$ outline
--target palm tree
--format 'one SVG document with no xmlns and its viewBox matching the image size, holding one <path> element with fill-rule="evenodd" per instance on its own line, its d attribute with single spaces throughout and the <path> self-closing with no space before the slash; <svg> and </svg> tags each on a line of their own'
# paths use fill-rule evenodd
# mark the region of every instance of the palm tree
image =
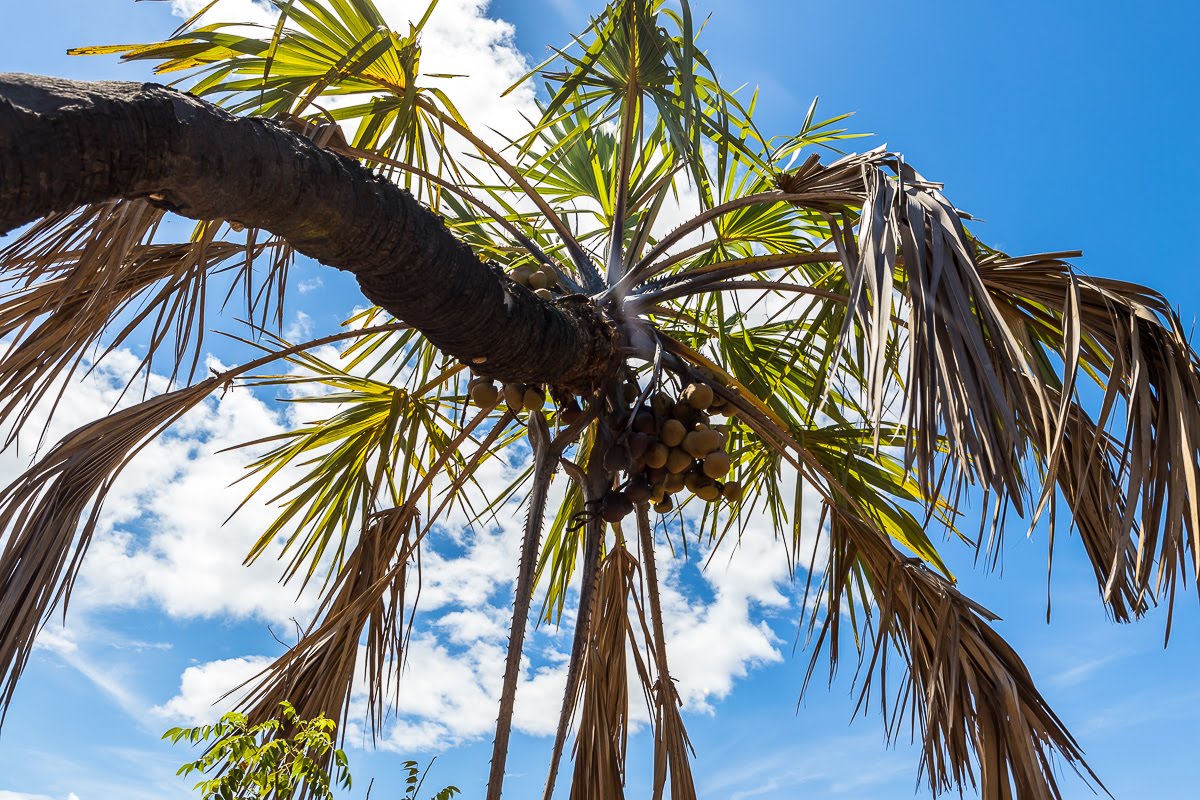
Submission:
<svg viewBox="0 0 1200 800">
<path fill-rule="evenodd" d="M 0 301 L 0 334 L 13 342 L 0 361 L 3 412 L 15 431 L 103 338 L 111 349 L 141 329 L 169 359 L 179 387 L 89 424 L 57 443 L 0 495 L 0 696 L 6 709 L 42 623 L 69 596 L 109 486 L 139 449 L 221 386 L 315 382 L 336 413 L 275 438 L 251 467 L 259 493 L 287 466 L 303 476 L 276 496 L 282 511 L 249 556 L 286 537 L 287 578 L 306 582 L 327 568 L 319 614 L 293 647 L 254 682 L 243 707 L 254 724 L 289 699 L 303 718 L 346 715 L 357 670 L 366 669 L 372 721 L 380 726 L 398 682 L 415 601 L 405 590 L 422 543 L 453 504 L 465 505 L 478 467 L 506 447 L 529 447 L 533 465 L 509 492 L 526 491 L 528 506 L 487 798 L 501 794 L 521 653 L 536 591 L 550 621 L 559 619 L 578 578 L 577 625 L 544 797 L 550 798 L 567 738 L 575 720 L 573 799 L 622 797 L 631 678 L 652 710 L 654 797 L 696 797 L 658 595 L 655 538 L 730 546 L 750 517 L 769 515 L 796 568 L 806 570 L 812 664 L 854 645 L 863 700 L 877 691 L 890 733 L 911 718 L 923 735 L 922 769 L 934 793 L 975 785 L 984 798 L 1059 798 L 1054 755 L 1097 784 L 1078 747 L 983 608 L 959 592 L 929 533 L 939 527 L 982 552 L 996 552 L 1009 509 L 1029 522 L 1064 511 L 1078 530 L 1104 604 L 1122 622 L 1173 596 L 1200 556 L 1200 363 L 1169 303 L 1149 288 L 1077 274 L 1064 252 L 1010 257 L 973 237 L 966 216 L 896 152 L 838 153 L 844 116 L 818 120 L 814 103 L 793 136 L 768 139 L 753 124 L 754 102 L 724 89 L 702 50 L 687 1 L 616 0 L 536 72 L 548 87 L 540 118 L 505 145 L 470 128 L 447 95 L 420 71 L 421 20 L 396 33 L 369 0 L 275 0 L 279 23 L 263 30 L 191 20 L 162 43 L 81 49 L 152 62 L 191 90 L 0 75 L 0 233 L 26 226 L 0 254 L 10 290 Z M 353 274 L 374 307 L 343 332 L 295 345 L 264 330 L 281 319 L 287 268 L 297 252 Z M 207 282 L 231 271 L 258 359 L 194 383 Z M 799 506 L 806 486 L 822 499 L 821 550 L 803 548 Z M 995 510 L 974 538 L 965 534 L 957 502 L 969 488 Z M 198 221 L 188 241 L 164 242 L 158 226 L 171 212 Z M 696 199 L 688 220 L 666 231 L 661 219 L 683 194 Z M 317 345 L 351 341 L 338 365 L 314 355 Z M 548 510 L 551 481 L 561 472 L 570 483 L 560 505 Z M 889 655 L 904 675 L 894 696 L 884 695 Z M 287 374 L 262 372 L 282 360 Z"/>
</svg>

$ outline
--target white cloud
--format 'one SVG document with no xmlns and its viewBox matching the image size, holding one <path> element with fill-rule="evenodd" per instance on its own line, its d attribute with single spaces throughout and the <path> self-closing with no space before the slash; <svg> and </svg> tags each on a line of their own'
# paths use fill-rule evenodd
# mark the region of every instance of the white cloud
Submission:
<svg viewBox="0 0 1200 800">
<path fill-rule="evenodd" d="M 489 736 L 494 727 L 510 619 L 511 584 L 515 574 L 520 512 L 515 503 L 504 509 L 499 518 L 509 522 L 494 530 L 470 533 L 455 542 L 449 531 L 437 531 L 433 541 L 456 553 L 444 556 L 433 544 L 424 557 L 424 583 L 417 630 L 410 643 L 400 687 L 397 715 L 378 743 L 381 748 L 403 753 L 444 748 Z M 691 561 L 676 561 L 662 539 L 657 552 L 671 668 L 689 712 L 707 712 L 756 666 L 781 660 L 779 643 L 763 616 L 793 606 L 785 591 L 788 573 L 782 546 L 766 523 L 747 527 L 735 552 L 720 551 L 705 573 L 684 577 L 711 554 L 694 548 Z M 562 629 L 544 625 L 530 633 L 522 663 L 514 723 L 516 730 L 539 737 L 552 734 L 557 724 L 572 633 L 569 615 Z M 187 669 L 180 694 L 160 709 L 214 716 L 210 699 L 248 677 L 251 670 L 228 660 Z M 631 685 L 631 713 L 636 724 L 647 720 L 640 690 Z M 364 718 L 365 698 L 360 688 L 354 695 L 350 720 Z M 264 659 L 248 659 L 261 667 Z M 485 491 L 498 484 L 484 482 Z M 806 522 L 815 531 L 816 519 Z"/>
<path fill-rule="evenodd" d="M 241 22 L 268 25 L 272 24 L 277 15 L 275 7 L 260 0 L 220 0 L 214 7 L 203 15 L 198 24 L 204 25 L 220 22 Z M 172 0 L 172 10 L 178 16 L 188 19 L 211 3 L 211 0 Z"/>
<path fill-rule="evenodd" d="M 314 329 L 314 322 L 311 316 L 303 311 L 297 311 L 293 322 L 284 330 L 284 338 L 293 343 L 299 343 L 311 337 Z"/>
<path fill-rule="evenodd" d="M 505 145 L 507 140 L 490 129 L 510 134 L 525 127 L 522 114 L 537 116 L 533 84 L 527 83 L 506 96 L 504 92 L 528 73 L 528 60 L 515 46 L 513 25 L 487 15 L 488 0 L 440 0 L 423 30 L 421 66 L 423 85 L 443 89 L 470 125 L 494 145 Z M 201 24 L 243 22 L 271 26 L 278 17 L 273 6 L 253 0 L 223 0 L 203 16 Z M 428 5 L 407 0 L 375 0 L 377 8 L 394 30 L 406 35 L 410 22 L 415 22 Z M 188 18 L 206 6 L 210 0 L 174 0 L 173 9 L 178 16 Z M 269 31 L 260 31 L 254 35 L 269 36 Z M 431 77 L 435 75 L 452 75 L 456 77 Z"/>
<path fill-rule="evenodd" d="M 270 664 L 273 659 L 265 657 L 243 657 L 221 660 L 187 668 L 182 674 L 179 693 L 163 704 L 150 709 L 152 713 L 170 722 L 193 725 L 210 724 L 236 705 L 237 696 L 224 697 Z"/>
<path fill-rule="evenodd" d="M 313 590 L 296 597 L 296 589 L 278 586 L 281 566 L 268 554 L 250 566 L 242 566 L 242 559 L 276 515 L 274 510 L 256 498 L 226 522 L 250 489 L 246 483 L 231 485 L 242 476 L 255 450 L 221 451 L 285 430 L 280 413 L 244 389 L 236 388 L 190 412 L 165 438 L 150 444 L 126 470 L 106 506 L 113 524 L 95 539 L 82 573 L 77 599 L 84 607 L 130 607 L 149 602 L 178 617 L 255 616 L 277 622 L 310 615 L 316 599 Z"/>
</svg>

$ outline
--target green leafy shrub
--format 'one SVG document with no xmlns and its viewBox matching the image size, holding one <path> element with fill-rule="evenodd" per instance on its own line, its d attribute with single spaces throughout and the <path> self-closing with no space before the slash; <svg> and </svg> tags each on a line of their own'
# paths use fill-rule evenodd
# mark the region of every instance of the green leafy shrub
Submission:
<svg viewBox="0 0 1200 800">
<path fill-rule="evenodd" d="M 214 725 L 170 729 L 162 737 L 176 744 L 185 740 L 191 744 L 213 741 L 202 756 L 181 766 L 177 775 L 215 774 L 194 786 L 205 800 L 287 800 L 304 797 L 333 800 L 333 786 L 350 789 L 351 777 L 345 752 L 334 747 L 333 736 L 337 724 L 323 715 L 309 720 L 300 719 L 292 704 L 280 703 L 281 716 L 250 727 L 245 714 L 227 713 Z"/>
</svg>

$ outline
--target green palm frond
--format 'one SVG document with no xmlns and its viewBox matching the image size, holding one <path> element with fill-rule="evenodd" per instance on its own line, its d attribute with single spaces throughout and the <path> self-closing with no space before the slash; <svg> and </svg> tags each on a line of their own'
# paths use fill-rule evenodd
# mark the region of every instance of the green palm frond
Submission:
<svg viewBox="0 0 1200 800">
<path fill-rule="evenodd" d="M 337 409 L 330 417 L 307 423 L 296 429 L 253 442 L 246 446 L 271 445 L 271 449 L 250 464 L 247 478 L 256 480 L 247 499 L 267 489 L 285 469 L 293 468 L 301 473 L 295 481 L 271 497 L 269 502 L 282 504 L 280 513 L 252 548 L 248 560 L 257 559 L 285 530 L 294 529 L 284 543 L 284 552 L 291 551 L 292 559 L 286 578 L 304 569 L 306 582 L 319 568 L 332 542 L 334 569 L 340 569 L 350 533 L 366 527 L 379 502 L 402 503 L 415 483 L 426 475 L 426 469 L 444 454 L 457 455 L 450 447 L 459 423 L 444 412 L 440 386 L 453 381 L 455 368 L 436 375 L 416 392 L 370 378 L 360 377 L 311 353 L 299 353 L 287 359 L 300 374 L 255 377 L 250 384 L 255 387 L 304 385 L 319 392 L 290 398 L 301 408 L 321 406 Z"/>
<path fill-rule="evenodd" d="M 423 84 L 422 78 L 451 77 L 420 73 L 420 33 L 438 4 L 430 1 L 419 21 L 409 24 L 407 34 L 392 29 L 372 0 L 270 0 L 279 13 L 274 27 L 240 23 L 186 24 L 171 37 L 157 43 L 76 48 L 70 52 L 79 55 L 117 54 L 127 61 L 153 61 L 156 74 L 169 75 L 196 95 L 213 99 L 233 112 L 318 123 L 348 123 L 356 127 L 347 144 L 372 154 L 398 158 L 429 171 L 455 173 L 455 153 L 447 147 L 438 112 L 461 121 L 461 116 L 442 89 Z M 401 182 L 436 207 L 439 193 L 426 182 L 404 173 Z"/>
</svg>

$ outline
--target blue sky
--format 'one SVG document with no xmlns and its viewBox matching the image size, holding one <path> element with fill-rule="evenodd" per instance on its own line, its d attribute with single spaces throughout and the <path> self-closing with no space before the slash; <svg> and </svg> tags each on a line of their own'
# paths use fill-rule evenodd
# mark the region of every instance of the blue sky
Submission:
<svg viewBox="0 0 1200 800">
<path fill-rule="evenodd" d="M 1082 248 L 1084 272 L 1144 282 L 1166 292 L 1189 323 L 1200 313 L 1191 243 L 1200 239 L 1200 170 L 1190 150 L 1196 140 L 1194 33 L 1200 14 L 1190 3 L 1165 1 L 1138 13 L 1116 2 L 892 3 L 868 0 L 853 3 L 695 1 L 696 12 L 713 14 L 704 41 L 726 84 L 760 86 L 759 125 L 771 133 L 790 134 L 815 94 L 828 114 L 855 111 L 851 125 L 902 152 L 928 177 L 945 182 L 949 198 L 987 223 L 976 229 L 988 242 L 1011 252 Z M 211 450 L 287 422 L 258 398 L 234 392 L 149 456 L 112 507 L 117 519 L 65 629 L 53 622 L 22 683 L 0 738 L 0 800 L 186 797 L 188 783 L 171 775 L 185 755 L 157 743 L 160 731 L 199 712 L 217 684 L 278 650 L 267 627 L 281 633 L 308 602 L 271 589 L 270 565 L 247 573 L 237 566 L 255 518 L 225 528 L 215 495 L 238 469 L 235 457 L 212 458 Z M 725 656 L 692 670 L 702 684 L 687 720 L 697 751 L 701 797 L 776 800 L 800 795 L 858 800 L 927 796 L 916 783 L 917 753 L 905 743 L 886 750 L 879 720 L 870 713 L 851 724 L 850 669 L 828 690 L 816 684 L 796 711 L 807 654 L 792 652 L 799 601 L 779 578 L 774 552 L 749 542 L 732 561 L 716 560 L 706 573 L 680 565 L 679 600 L 700 622 L 689 647 Z M 946 547 L 966 592 L 1001 615 L 1000 630 L 1022 654 L 1044 693 L 1117 798 L 1188 798 L 1196 795 L 1190 774 L 1200 739 L 1200 689 L 1193 677 L 1200 652 L 1200 619 L 1192 593 L 1181 595 L 1170 648 L 1162 650 L 1162 610 L 1135 626 L 1116 627 L 1106 619 L 1087 567 L 1068 543 L 1056 553 L 1052 623 L 1045 624 L 1045 535 L 1012 521 L 1001 576 L 972 571 L 969 553 Z M 481 565 L 508 552 L 500 534 L 448 540 L 438 555 L 450 577 L 437 586 L 422 652 L 445 671 L 422 685 L 439 700 L 407 718 L 428 736 L 400 738 L 378 754 L 352 749 L 359 799 L 373 776 L 375 797 L 390 797 L 402 757 L 438 758 L 431 782 L 458 782 L 471 798 L 480 794 L 490 742 L 485 725 L 495 715 L 471 669 L 488 664 L 490 641 L 467 630 L 496 620 L 466 615 L 476 607 L 502 607 L 507 587 Z M 69 45 L 158 39 L 179 24 L 168 4 L 107 0 L 43 0 L 6 9 L 0 36 L 0 69 L 90 78 L 138 78 L 145 74 L 107 59 L 67 59 Z M 534 61 L 581 26 L 595 2 L 494 0 L 486 13 L 514 24 L 514 46 Z M 332 270 L 300 266 L 288 325 L 326 331 L 361 301 Z M 510 796 L 531 796 L 544 774 L 547 737 L 519 734 L 510 763 Z M 467 1 L 442 1 L 466 26 L 462 38 L 496 45 L 500 60 L 517 56 Z M 82 389 L 73 413 L 106 408 L 123 366 L 119 362 Z M 638 771 L 645 766 L 644 733 L 633 741 L 631 797 L 643 796 Z M 563 634 L 540 631 L 533 652 L 550 654 Z M 541 696 L 534 686 L 526 730 L 538 730 Z M 1092 797 L 1084 784 L 1064 775 L 1066 798 Z M 16 458 L 8 453 L 0 467 L 9 476 Z M 214 355 L 232 359 L 213 338 Z"/>
</svg>

